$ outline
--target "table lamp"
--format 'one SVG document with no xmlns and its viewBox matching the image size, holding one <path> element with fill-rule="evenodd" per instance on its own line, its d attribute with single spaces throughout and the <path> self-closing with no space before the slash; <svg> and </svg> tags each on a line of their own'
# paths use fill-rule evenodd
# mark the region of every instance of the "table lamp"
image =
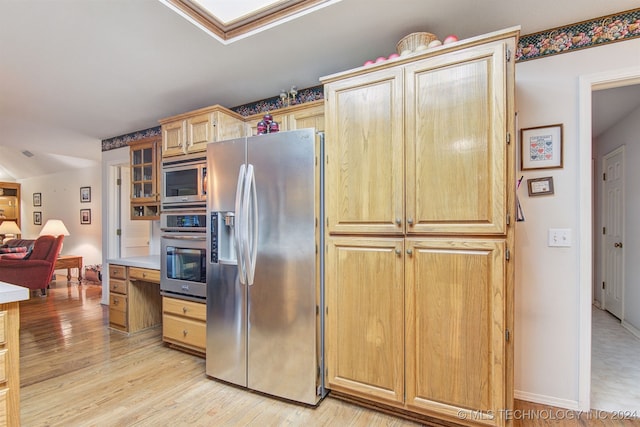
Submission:
<svg viewBox="0 0 640 427">
<path fill-rule="evenodd" d="M 62 221 L 58 219 L 49 219 L 47 221 L 39 234 L 39 236 L 47 235 L 51 235 L 57 237 L 60 235 L 69 236 L 70 234 L 68 230 Z M 62 251 L 62 243 L 61 245 L 60 251 Z"/>
<path fill-rule="evenodd" d="M 16 237 L 16 235 L 21 234 L 21 230 L 20 229 L 15 221 L 3 221 L 0 225 L 0 235 L 4 235 L 4 239 L 2 241 L 3 245 L 7 241 Z"/>
</svg>

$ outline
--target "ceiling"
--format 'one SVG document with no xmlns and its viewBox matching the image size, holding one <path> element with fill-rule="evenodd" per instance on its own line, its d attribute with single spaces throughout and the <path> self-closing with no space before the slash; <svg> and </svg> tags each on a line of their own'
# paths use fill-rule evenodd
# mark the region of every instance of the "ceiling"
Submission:
<svg viewBox="0 0 640 427">
<path fill-rule="evenodd" d="M 303 88 L 319 85 L 319 77 L 362 65 L 366 60 L 393 53 L 398 40 L 413 31 L 430 31 L 442 39 L 451 32 L 465 38 L 517 25 L 526 34 L 635 8 L 631 0 L 589 1 L 576 4 L 554 0 L 483 0 L 482 19 L 477 19 L 478 0 L 342 0 L 308 14 L 225 45 L 176 13 L 158 0 L 0 0 L 0 180 L 18 180 L 52 173 L 72 167 L 100 167 L 101 140 L 158 125 L 158 119 L 215 104 L 231 107 L 275 96 L 293 85 Z M 607 122 L 595 126 L 607 126 L 628 112 L 631 102 L 638 102 L 640 95 L 623 89 L 597 118 L 607 117 Z M 22 154 L 25 149 L 34 154 L 29 158 Z"/>
</svg>

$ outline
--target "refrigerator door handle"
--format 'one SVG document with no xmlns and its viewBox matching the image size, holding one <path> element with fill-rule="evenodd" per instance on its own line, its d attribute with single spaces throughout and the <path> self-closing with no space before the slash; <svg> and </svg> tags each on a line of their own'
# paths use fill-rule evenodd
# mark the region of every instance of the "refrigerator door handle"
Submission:
<svg viewBox="0 0 640 427">
<path fill-rule="evenodd" d="M 253 285 L 255 274 L 257 252 L 258 240 L 258 228 L 259 222 L 257 196 L 255 177 L 255 173 L 253 169 L 253 165 L 249 165 L 251 169 L 250 182 L 248 178 L 250 186 L 249 190 L 251 198 L 249 202 L 248 209 L 250 217 L 250 220 L 247 225 L 247 229 L 250 233 L 248 237 L 247 258 L 247 265 L 248 284 Z M 251 230 L 248 229 L 251 224 Z"/>
<path fill-rule="evenodd" d="M 234 243 L 237 259 L 239 280 L 241 284 L 247 284 L 246 275 L 246 266 L 243 260 L 243 251 L 242 244 L 243 240 L 241 235 L 243 227 L 242 222 L 242 202 L 245 185 L 246 171 L 246 165 L 242 164 L 239 169 L 239 173 L 237 182 L 237 186 L 235 200 L 235 216 L 236 220 L 234 226 L 235 230 L 234 235 Z"/>
<path fill-rule="evenodd" d="M 252 267 L 251 262 L 249 224 L 250 226 L 250 196 L 251 190 L 255 185 L 255 181 L 253 165 L 249 164 L 247 167 L 242 206 L 243 204 L 242 217 L 242 242 L 243 260 L 246 264 L 246 277 L 248 285 L 253 285 L 253 280 Z M 251 241 L 253 241 L 253 236 L 251 236 Z"/>
</svg>

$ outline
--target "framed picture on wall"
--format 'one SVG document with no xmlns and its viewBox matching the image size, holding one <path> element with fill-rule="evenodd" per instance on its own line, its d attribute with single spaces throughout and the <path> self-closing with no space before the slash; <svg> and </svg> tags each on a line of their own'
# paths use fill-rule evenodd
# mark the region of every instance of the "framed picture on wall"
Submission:
<svg viewBox="0 0 640 427">
<path fill-rule="evenodd" d="M 80 212 L 80 223 L 83 224 L 91 224 L 91 209 L 81 209 Z"/>
<path fill-rule="evenodd" d="M 529 179 L 527 180 L 528 186 L 528 192 L 529 196 L 551 195 L 554 194 L 553 177 L 543 177 L 545 178 Z"/>
<path fill-rule="evenodd" d="M 34 225 L 41 225 L 42 223 L 42 214 L 40 211 L 37 211 L 33 212 L 33 219 Z"/>
<path fill-rule="evenodd" d="M 91 187 L 81 187 L 80 190 L 80 199 L 81 203 L 86 203 L 91 202 Z"/>
<path fill-rule="evenodd" d="M 521 170 L 563 168 L 563 144 L 562 140 L 563 134 L 563 124 L 551 125 L 520 129 L 521 151 Z"/>
<path fill-rule="evenodd" d="M 35 207 L 42 206 L 41 193 L 33 193 L 33 206 Z"/>
</svg>

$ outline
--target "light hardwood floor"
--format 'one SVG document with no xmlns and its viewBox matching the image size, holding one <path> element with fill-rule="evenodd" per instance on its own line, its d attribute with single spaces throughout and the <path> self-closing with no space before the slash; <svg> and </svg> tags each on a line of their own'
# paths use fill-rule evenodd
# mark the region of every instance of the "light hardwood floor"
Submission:
<svg viewBox="0 0 640 427">
<path fill-rule="evenodd" d="M 162 344 L 160 327 L 129 336 L 108 329 L 108 309 L 100 304 L 101 289 L 98 285 L 59 281 L 55 282 L 46 297 L 34 296 L 28 301 L 21 303 L 20 361 L 21 387 L 21 422 L 23 426 L 274 426 L 419 426 L 413 422 L 328 397 L 315 409 L 267 397 L 209 379 L 204 374 L 204 359 L 169 348 Z M 637 421 L 618 422 L 607 417 L 584 414 L 577 420 L 576 413 L 517 401 L 514 426 L 601 426 L 640 425 Z M 557 421 L 558 416 L 572 420 Z"/>
</svg>

